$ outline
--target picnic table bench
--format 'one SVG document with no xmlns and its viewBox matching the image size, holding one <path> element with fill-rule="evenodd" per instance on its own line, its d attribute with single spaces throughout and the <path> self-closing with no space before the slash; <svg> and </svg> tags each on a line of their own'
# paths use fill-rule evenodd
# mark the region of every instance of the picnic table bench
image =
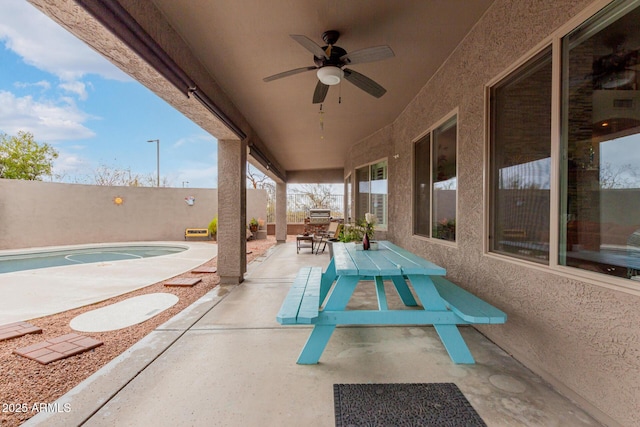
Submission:
<svg viewBox="0 0 640 427">
<path fill-rule="evenodd" d="M 283 325 L 314 325 L 313 330 L 298 359 L 299 364 L 316 364 L 337 325 L 433 325 L 450 357 L 456 363 L 476 363 L 458 330 L 456 325 L 477 324 L 498 324 L 506 322 L 506 314 L 502 311 L 444 278 L 446 270 L 416 255 L 388 242 L 380 242 L 380 251 L 356 251 L 354 244 L 339 243 L 334 245 L 334 257 L 323 274 L 321 267 L 305 267 L 300 270 L 282 305 L 276 320 Z M 358 283 L 363 280 L 374 281 L 379 310 L 346 310 L 346 306 Z M 419 306 L 409 288 L 410 283 L 421 304 L 422 310 L 389 310 L 384 287 L 384 280 L 391 280 L 403 303 L 407 306 Z"/>
<path fill-rule="evenodd" d="M 277 316 L 278 322 L 282 324 L 312 324 L 317 318 L 319 313 L 320 301 L 320 290 L 322 275 L 322 267 L 303 267 L 298 273 L 287 295 Z"/>
</svg>

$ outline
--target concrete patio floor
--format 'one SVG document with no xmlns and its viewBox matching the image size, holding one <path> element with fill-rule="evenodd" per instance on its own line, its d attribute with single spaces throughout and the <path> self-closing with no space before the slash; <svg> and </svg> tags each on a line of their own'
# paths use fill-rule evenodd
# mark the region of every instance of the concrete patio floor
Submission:
<svg viewBox="0 0 640 427">
<path fill-rule="evenodd" d="M 296 255 L 295 243 L 280 244 L 250 265 L 245 282 L 238 286 L 216 288 L 180 314 L 156 330 L 57 401 L 58 412 L 41 412 L 23 425 L 67 426 L 72 425 L 101 426 L 335 426 L 333 383 L 417 383 L 452 382 L 456 384 L 488 426 L 596 426 L 600 424 L 471 327 L 462 327 L 461 331 L 476 360 L 476 365 L 456 365 L 451 361 L 433 328 L 420 326 L 394 327 L 338 327 L 317 365 L 297 365 L 295 361 L 310 332 L 310 328 L 303 326 L 281 327 L 274 318 L 299 268 L 303 266 L 327 266 L 329 254 L 313 255 L 307 248 Z M 357 300 L 366 301 L 353 307 L 365 306 L 376 299 L 372 287 L 364 283 L 357 290 Z"/>
</svg>

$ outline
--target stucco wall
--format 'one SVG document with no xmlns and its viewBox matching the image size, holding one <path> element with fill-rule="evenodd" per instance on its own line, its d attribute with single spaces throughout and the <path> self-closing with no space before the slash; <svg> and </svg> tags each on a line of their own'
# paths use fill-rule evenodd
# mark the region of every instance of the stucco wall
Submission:
<svg viewBox="0 0 640 427">
<path fill-rule="evenodd" d="M 591 3 L 585 0 L 539 0 L 534 2 L 515 0 L 497 0 L 434 77 L 426 85 L 394 123 L 354 146 L 345 165 L 345 175 L 361 164 L 387 157 L 389 164 L 389 239 L 447 268 L 450 279 L 507 312 L 508 320 L 505 325 L 478 327 L 483 333 L 605 423 L 612 425 L 640 425 L 640 394 L 637 387 L 640 381 L 640 298 L 636 294 L 608 289 L 544 267 L 538 267 L 485 255 L 483 251 L 484 208 L 483 181 L 485 142 L 484 86 Z M 454 109 L 458 109 L 458 189 L 457 246 L 434 243 L 412 235 L 412 142 Z"/>
<path fill-rule="evenodd" d="M 95 186 L 0 179 L 0 249 L 10 249 L 41 246 L 126 241 L 184 240 L 184 228 L 206 228 L 211 220 L 218 214 L 217 189 L 199 189 Z M 266 192 L 262 190 L 247 190 L 247 217 L 266 218 Z M 184 200 L 192 195 L 195 199 L 193 206 L 189 206 Z M 114 202 L 114 197 L 120 197 L 124 200 L 120 206 Z"/>
</svg>

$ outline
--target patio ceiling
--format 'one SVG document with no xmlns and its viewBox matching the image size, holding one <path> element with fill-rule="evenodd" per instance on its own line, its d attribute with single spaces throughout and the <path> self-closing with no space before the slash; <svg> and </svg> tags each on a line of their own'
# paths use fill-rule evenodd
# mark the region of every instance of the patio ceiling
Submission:
<svg viewBox="0 0 640 427">
<path fill-rule="evenodd" d="M 270 164 L 290 176 L 322 177 L 341 180 L 343 167 L 351 146 L 392 123 L 425 85 L 488 8 L 493 0 L 270 0 L 167 0 L 102 2 L 97 0 L 28 0 L 34 4 L 219 139 L 248 135 L 248 143 L 266 154 Z M 349 52 L 380 45 L 388 45 L 396 55 L 385 60 L 349 65 L 351 69 L 372 79 L 388 91 L 381 97 L 375 98 L 347 81 L 330 88 L 323 104 L 312 104 L 312 97 L 317 80 L 315 69 L 266 83 L 263 78 L 292 69 L 314 65 L 312 54 L 289 36 L 294 34 L 303 35 L 323 47 L 322 33 L 328 30 L 338 30 L 341 36 L 335 45 Z M 205 97 L 215 117 L 198 103 L 184 97 L 191 86 L 199 88 L 193 95 L 198 98 Z M 79 5 L 102 21 L 98 25 Z M 150 61 L 147 66 L 134 51 Z M 149 64 L 158 70 L 150 72 Z"/>
<path fill-rule="evenodd" d="M 170 0 L 152 0 L 156 6 L 248 122 L 284 170 L 329 169 L 342 168 L 350 146 L 393 122 L 451 53 L 489 6 L 493 0 L 432 0 L 426 1 L 351 0 L 347 1 L 325 0 L 268 1 L 260 0 L 192 0 L 185 2 Z M 312 54 L 291 38 L 289 34 L 303 34 L 323 47 L 321 35 L 325 30 L 337 30 L 342 34 L 336 44 L 349 52 L 377 45 L 389 45 L 396 56 L 382 61 L 353 65 L 348 67 L 371 78 L 388 90 L 379 100 L 347 82 L 331 87 L 322 108 L 324 113 L 322 128 L 319 104 L 312 104 L 312 96 L 317 80 L 315 70 L 266 83 L 263 78 L 286 70 L 313 65 Z"/>
</svg>

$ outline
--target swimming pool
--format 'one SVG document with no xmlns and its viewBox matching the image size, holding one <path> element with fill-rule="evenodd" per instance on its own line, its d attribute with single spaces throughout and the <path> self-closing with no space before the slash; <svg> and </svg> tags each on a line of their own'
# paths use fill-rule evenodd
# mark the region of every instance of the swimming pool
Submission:
<svg viewBox="0 0 640 427">
<path fill-rule="evenodd" d="M 60 250 L 21 252 L 4 255 L 0 255 L 0 274 L 4 273 L 53 267 L 80 264 L 106 262 L 154 257 L 179 253 L 184 251 L 188 248 L 183 246 L 139 245 L 141 246 L 101 246 Z"/>
</svg>

